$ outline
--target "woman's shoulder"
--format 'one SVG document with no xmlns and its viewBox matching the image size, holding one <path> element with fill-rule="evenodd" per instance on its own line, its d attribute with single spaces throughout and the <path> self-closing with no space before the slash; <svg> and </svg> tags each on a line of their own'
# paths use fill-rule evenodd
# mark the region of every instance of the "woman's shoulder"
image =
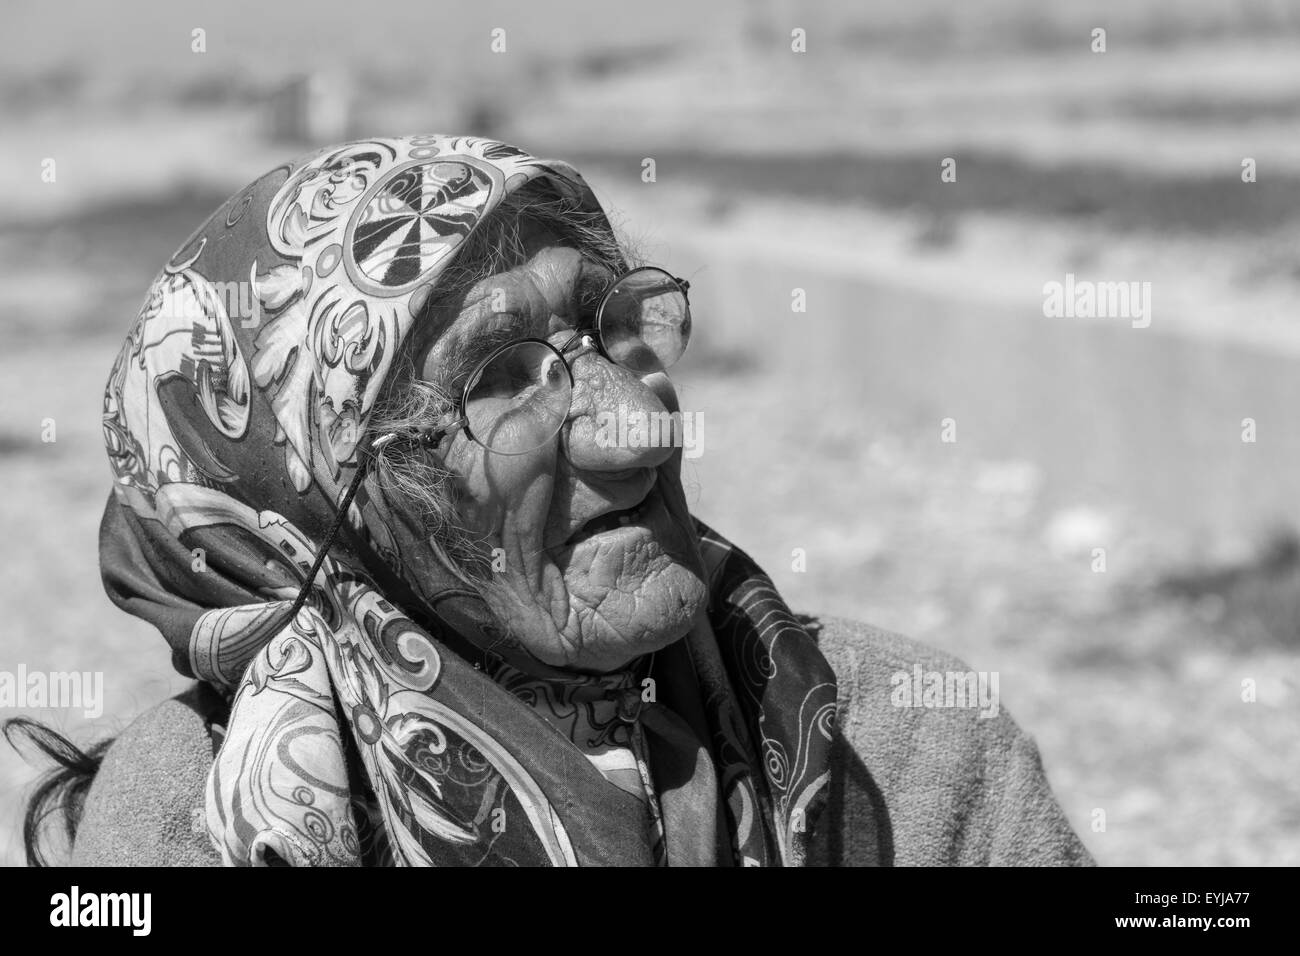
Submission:
<svg viewBox="0 0 1300 956">
<path fill-rule="evenodd" d="M 837 740 L 833 758 L 825 839 L 819 842 L 827 863 L 902 865 L 1073 865 L 1092 862 L 1067 820 L 1045 776 L 1037 747 L 1002 705 L 998 673 L 974 671 L 958 658 L 905 637 L 870 625 L 824 616 L 811 628 L 838 681 Z"/>
<path fill-rule="evenodd" d="M 203 804 L 207 776 L 221 735 L 217 725 L 224 715 L 224 701 L 206 684 L 195 684 L 191 689 L 148 710 L 135 719 L 111 744 L 87 794 L 70 861 L 75 866 L 219 866 L 220 858 L 210 844 L 203 823 Z"/>
</svg>

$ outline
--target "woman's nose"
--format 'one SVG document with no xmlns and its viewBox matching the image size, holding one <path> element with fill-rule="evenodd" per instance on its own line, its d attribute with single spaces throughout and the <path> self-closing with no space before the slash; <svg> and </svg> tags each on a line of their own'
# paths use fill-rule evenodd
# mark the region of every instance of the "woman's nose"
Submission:
<svg viewBox="0 0 1300 956">
<path fill-rule="evenodd" d="M 673 453 L 678 424 L 658 395 L 634 373 L 611 362 L 595 351 L 585 351 L 572 361 L 574 388 L 569 421 L 563 431 L 565 456 L 575 468 L 597 471 L 616 471 L 631 468 L 654 468 L 668 460 Z"/>
</svg>

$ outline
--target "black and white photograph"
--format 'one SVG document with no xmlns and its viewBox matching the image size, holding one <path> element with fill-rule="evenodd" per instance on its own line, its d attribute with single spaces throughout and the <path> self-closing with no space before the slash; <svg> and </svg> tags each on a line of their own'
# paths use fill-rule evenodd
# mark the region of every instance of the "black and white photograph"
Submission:
<svg viewBox="0 0 1300 956">
<path fill-rule="evenodd" d="M 8 188 L 0 225 L 0 863 L 69 869 L 41 924 L 149 928 L 138 906 L 109 907 L 98 867 L 779 867 L 1214 868 L 1217 877 L 1142 883 L 1091 913 L 1116 936 L 1159 924 L 1229 935 L 1251 927 L 1248 897 L 1224 869 L 1300 865 L 1300 2 L 1119 0 L 558 2 L 10 0 L 0 13 L 0 169 Z"/>
</svg>

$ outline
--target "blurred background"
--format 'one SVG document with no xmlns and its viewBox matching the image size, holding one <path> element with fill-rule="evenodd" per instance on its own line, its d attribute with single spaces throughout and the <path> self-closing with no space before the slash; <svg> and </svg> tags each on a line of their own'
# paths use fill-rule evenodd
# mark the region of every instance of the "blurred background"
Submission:
<svg viewBox="0 0 1300 956">
<path fill-rule="evenodd" d="M 89 742 L 183 687 L 156 632 L 111 607 L 98 580 L 96 529 L 110 479 L 99 431 L 101 386 L 150 280 L 173 250 L 227 196 L 282 160 L 345 138 L 420 132 L 476 133 L 571 161 L 584 172 L 642 256 L 691 279 L 697 339 L 676 375 L 684 409 L 704 414 L 703 455 L 685 464 L 696 511 L 763 563 L 795 609 L 860 618 L 938 646 L 1000 676 L 1001 702 L 1036 739 L 1068 817 L 1102 864 L 1300 864 L 1300 419 L 1300 4 L 1274 0 L 1047 3 L 1031 0 L 611 4 L 591 2 L 134 2 L 8 0 L 0 47 L 0 176 L 11 188 L 0 217 L 0 669 L 104 671 L 104 717 L 91 721 L 75 710 L 24 710 Z M 1043 317 L 1043 285 L 1066 277 L 1151 283 L 1151 323 Z M 19 809 L 35 773 L 6 747 L 0 749 L 0 863 L 20 863 Z M 940 162 L 956 159 L 956 182 L 940 182 Z M 1242 182 L 1243 159 L 1256 160 L 1257 182 Z M 57 421 L 57 441 L 41 441 L 45 418 Z M 807 52 L 792 52 L 793 29 L 805 30 Z M 957 441 L 941 442 L 942 420 L 954 420 Z M 1242 441 L 1244 418 L 1255 420 L 1256 442 Z M 1094 52 L 1093 29 L 1106 30 L 1106 52 Z"/>
</svg>

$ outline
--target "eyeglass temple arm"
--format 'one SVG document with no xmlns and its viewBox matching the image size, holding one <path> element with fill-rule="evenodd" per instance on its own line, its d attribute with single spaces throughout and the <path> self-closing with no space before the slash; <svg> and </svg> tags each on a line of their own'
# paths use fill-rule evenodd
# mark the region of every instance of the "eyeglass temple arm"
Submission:
<svg viewBox="0 0 1300 956">
<path fill-rule="evenodd" d="M 669 281 L 650 286 L 648 290 L 648 294 L 655 295 L 673 291 L 680 291 L 684 294 L 688 293 L 690 288 L 690 284 L 688 280 L 682 278 L 669 276 Z"/>
<path fill-rule="evenodd" d="M 648 298 L 666 293 L 679 291 L 686 295 L 690 288 L 690 282 L 685 279 L 672 276 L 666 273 L 662 273 L 667 279 L 649 284 L 638 293 L 641 297 Z M 656 272 L 662 272 L 662 270 L 655 269 Z"/>
<path fill-rule="evenodd" d="M 436 427 L 420 433 L 419 439 L 421 443 L 431 448 L 436 447 L 447 437 L 467 427 L 467 423 L 463 417 L 448 425 Z"/>
<path fill-rule="evenodd" d="M 359 456 L 355 472 L 341 500 L 334 519 L 321 545 L 317 551 L 316 557 L 289 612 L 287 620 L 293 621 L 309 596 L 313 582 L 335 540 L 361 484 L 367 470 L 368 458 Z M 395 433 L 388 433 L 377 438 L 371 443 L 369 452 L 376 452 L 398 437 Z"/>
</svg>

